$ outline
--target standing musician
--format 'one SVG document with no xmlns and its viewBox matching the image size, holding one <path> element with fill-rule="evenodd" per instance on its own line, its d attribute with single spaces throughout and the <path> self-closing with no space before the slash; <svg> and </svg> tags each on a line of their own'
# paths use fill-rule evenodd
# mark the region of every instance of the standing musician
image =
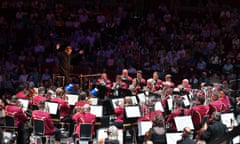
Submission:
<svg viewBox="0 0 240 144">
<path fill-rule="evenodd" d="M 158 72 L 153 72 L 153 76 L 152 80 L 153 78 L 153 83 L 152 83 L 155 90 L 159 90 L 162 89 L 162 80 L 159 79 L 159 77 Z"/>
<path fill-rule="evenodd" d="M 188 109 L 184 109 L 184 103 L 181 99 L 177 99 L 175 103 L 175 106 L 174 111 L 172 111 L 170 115 L 168 117 L 166 122 L 170 129 L 174 131 L 177 131 L 176 125 L 174 119 L 175 117 L 180 116 L 185 116 L 190 115 L 190 110 Z"/>
<path fill-rule="evenodd" d="M 55 125 L 54 124 L 52 119 L 49 113 L 45 111 L 45 103 L 44 101 L 40 101 L 38 107 L 39 105 L 39 110 L 34 110 L 32 113 L 32 117 L 33 121 L 35 119 L 40 119 L 44 120 L 44 123 L 45 135 L 55 135 L 55 144 L 60 144 L 60 130 L 59 130 L 53 126 Z"/>
<path fill-rule="evenodd" d="M 100 77 L 100 78 L 97 79 L 96 85 L 99 91 L 98 94 L 101 98 L 104 98 L 104 96 L 108 95 L 111 89 L 112 85 L 111 81 L 108 79 L 107 73 L 102 73 Z"/>
<path fill-rule="evenodd" d="M 162 82 L 164 88 L 165 87 L 169 87 L 174 88 L 175 86 L 175 85 L 172 81 L 172 75 L 171 74 L 167 74 L 165 77 L 165 81 Z"/>
<path fill-rule="evenodd" d="M 117 75 L 116 77 L 116 81 L 114 82 L 112 88 L 114 97 L 115 96 L 119 96 L 119 89 L 127 89 L 128 87 L 128 85 L 124 82 L 122 80 L 121 75 Z"/>
<path fill-rule="evenodd" d="M 131 78 L 128 74 L 128 70 L 127 69 L 123 69 L 122 72 L 121 76 L 121 80 L 127 84 L 127 89 L 128 87 L 132 82 L 132 76 Z"/>
<path fill-rule="evenodd" d="M 139 85 L 141 89 L 146 85 L 146 81 L 142 76 L 142 71 L 140 70 L 138 70 L 136 74 L 136 78 L 133 79 L 136 79 L 136 84 L 138 87 Z"/>
<path fill-rule="evenodd" d="M 22 108 L 22 105 L 21 107 L 19 101 L 18 103 L 18 98 L 14 95 L 13 97 L 12 95 L 11 101 L 9 105 L 5 106 L 5 111 L 6 115 L 11 116 L 15 117 L 14 118 L 14 124 L 17 129 L 18 133 L 17 138 L 17 143 L 20 144 L 26 143 L 27 141 L 24 137 L 24 125 L 26 124 L 27 120 L 27 116 L 24 112 Z M 28 137 L 31 135 L 26 136 Z"/>
<path fill-rule="evenodd" d="M 190 91 L 192 87 L 191 86 L 189 83 L 189 80 L 187 79 L 183 79 L 181 84 L 179 85 L 178 86 L 178 87 L 183 94 L 189 94 Z"/>
</svg>

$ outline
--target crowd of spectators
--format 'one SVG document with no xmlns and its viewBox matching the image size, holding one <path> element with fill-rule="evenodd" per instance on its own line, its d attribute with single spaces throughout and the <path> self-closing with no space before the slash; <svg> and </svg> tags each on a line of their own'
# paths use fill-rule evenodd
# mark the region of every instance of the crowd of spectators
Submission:
<svg viewBox="0 0 240 144">
<path fill-rule="evenodd" d="M 133 2 L 119 1 L 113 1 L 104 5 L 104 1 L 94 1 L 92 5 L 88 2 L 80 1 L 78 5 L 68 5 L 66 1 L 44 0 L 1 0 L 0 25 L 0 83 L 1 95 L 8 90 L 14 90 L 16 85 L 20 82 L 29 82 L 33 86 L 41 86 L 44 82 L 52 80 L 52 73 L 57 73 L 58 60 L 54 50 L 57 43 L 64 45 L 68 42 L 76 53 L 79 49 L 84 49 L 84 55 L 71 61 L 73 65 L 82 69 L 95 68 L 97 72 L 111 72 L 120 73 L 123 68 L 127 68 L 130 74 L 135 74 L 137 69 L 141 69 L 144 73 L 144 77 L 149 77 L 153 71 L 158 71 L 162 79 L 166 73 L 171 73 L 175 81 L 185 78 L 189 78 L 191 84 L 197 87 L 201 82 L 212 83 L 224 82 L 225 81 L 230 82 L 237 79 L 240 66 L 240 56 L 239 19 L 240 17 L 239 10 L 232 7 L 225 7 L 214 1 L 209 1 L 205 4 L 203 9 L 191 13 L 187 15 L 181 13 L 181 10 L 171 9 L 169 5 L 162 3 L 150 9 L 144 9 L 142 15 L 135 15 L 136 7 L 133 8 Z M 217 9 L 214 11 L 210 10 L 212 5 Z"/>
</svg>

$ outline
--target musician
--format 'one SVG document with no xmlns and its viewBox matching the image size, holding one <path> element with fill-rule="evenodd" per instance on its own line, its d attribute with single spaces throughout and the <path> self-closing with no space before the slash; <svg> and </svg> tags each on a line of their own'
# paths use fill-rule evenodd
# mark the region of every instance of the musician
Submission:
<svg viewBox="0 0 240 144">
<path fill-rule="evenodd" d="M 40 101 L 38 107 L 39 105 L 39 110 L 34 110 L 32 113 L 32 117 L 33 121 L 35 119 L 40 119 L 44 120 L 44 123 L 45 135 L 55 135 L 55 144 L 60 144 L 60 130 L 59 130 L 53 126 L 55 125 L 54 124 L 52 119 L 49 113 L 45 111 L 45 103 L 44 101 Z"/>
<path fill-rule="evenodd" d="M 114 121 L 118 123 L 123 123 L 124 113 L 124 103 L 120 102 L 117 102 L 117 106 L 114 110 L 115 115 L 116 113 L 117 119 Z"/>
<path fill-rule="evenodd" d="M 86 104 L 90 104 L 89 103 L 87 100 L 87 93 L 84 91 L 82 91 L 79 95 L 78 101 L 75 103 L 74 112 L 74 113 L 78 112 L 80 107 L 82 107 Z"/>
<path fill-rule="evenodd" d="M 200 129 L 202 126 L 202 124 L 204 116 L 207 116 L 209 112 L 209 107 L 208 105 L 204 105 L 205 101 L 205 97 L 200 95 L 196 96 L 196 97 L 194 105 L 191 110 L 191 114 L 193 123 L 196 131 Z"/>
<path fill-rule="evenodd" d="M 148 107 L 144 113 L 142 117 L 138 118 L 137 122 L 138 120 L 138 122 L 145 121 L 154 121 L 154 120 L 157 115 L 163 115 L 163 112 L 159 110 L 154 110 L 154 107 L 149 107 L 151 108 Z"/>
<path fill-rule="evenodd" d="M 174 118 L 178 116 L 185 116 L 190 115 L 190 110 L 188 109 L 184 109 L 184 103 L 181 99 L 177 99 L 175 103 L 175 105 L 174 112 L 173 110 L 169 116 L 168 117 L 166 122 L 168 126 L 169 124 L 170 129 L 174 131 L 178 131 L 177 130 Z"/>
<path fill-rule="evenodd" d="M 56 97 L 51 99 L 52 102 L 56 102 L 59 103 L 60 107 L 60 118 L 62 122 L 70 122 L 71 119 L 70 114 L 70 110 L 71 110 L 70 106 L 66 100 L 64 99 L 65 95 L 65 93 L 63 89 L 61 88 L 57 88 L 56 91 Z"/>
<path fill-rule="evenodd" d="M 98 144 L 120 144 L 120 141 L 118 139 L 118 134 L 119 136 L 118 132 L 118 128 L 115 126 L 111 126 L 108 128 L 107 129 L 105 132 L 107 133 L 107 136 L 108 134 L 107 138 L 103 139 L 99 139 L 98 142 Z"/>
<path fill-rule="evenodd" d="M 171 74 L 167 74 L 165 77 L 165 81 L 162 82 L 164 88 L 165 87 L 169 87 L 174 88 L 175 86 L 175 85 L 172 81 L 172 75 Z"/>
<path fill-rule="evenodd" d="M 223 102 L 219 100 L 219 97 L 220 93 L 218 89 L 213 88 L 211 96 L 211 102 L 207 105 L 209 105 L 209 115 L 210 117 L 212 113 L 216 111 L 218 112 L 222 112 L 223 110 Z"/>
<path fill-rule="evenodd" d="M 27 121 L 27 116 L 24 112 L 21 105 L 19 105 L 20 103 L 19 104 L 18 99 L 15 95 L 13 96 L 12 96 L 10 104 L 5 107 L 5 111 L 6 115 L 13 116 L 14 118 L 14 124 L 17 129 L 18 132 L 17 143 L 21 144 L 26 142 L 24 138 L 23 139 L 24 135 L 24 126 Z"/>
<path fill-rule="evenodd" d="M 143 91 L 148 91 L 150 93 L 154 94 L 161 95 L 161 91 L 162 93 L 161 89 L 157 90 L 154 88 L 156 88 L 154 84 L 154 80 L 151 78 L 147 80 L 147 82 L 146 86 L 143 87 Z"/>
<path fill-rule="evenodd" d="M 124 82 L 122 80 L 121 75 L 117 75 L 116 78 L 115 83 L 114 81 L 112 88 L 114 97 L 115 96 L 119 96 L 119 89 L 127 89 L 128 87 L 128 85 Z"/>
<path fill-rule="evenodd" d="M 130 90 L 133 95 L 137 95 L 139 92 L 143 91 L 143 88 L 139 85 L 137 85 L 137 81 L 138 80 L 134 79 L 132 80 L 132 84 L 130 84 L 128 89 Z"/>
<path fill-rule="evenodd" d="M 182 135 L 182 139 L 181 139 L 177 141 L 177 144 L 196 144 L 196 142 L 194 140 L 193 141 L 191 137 L 192 135 L 191 129 L 188 127 L 184 127 Z"/>
<path fill-rule="evenodd" d="M 205 123 L 203 128 L 203 132 L 202 133 L 201 138 L 207 142 L 208 144 L 211 141 L 215 140 L 215 139 L 220 137 L 227 133 L 228 130 L 225 124 L 222 123 L 221 118 L 221 113 L 219 112 L 213 112 L 210 118 L 210 124 Z"/>
<path fill-rule="evenodd" d="M 19 87 L 20 90 L 17 92 L 15 96 L 19 98 L 26 99 L 28 98 L 27 93 L 26 93 L 24 84 L 20 84 Z"/>
<path fill-rule="evenodd" d="M 227 93 L 226 90 L 225 90 L 221 88 L 219 88 L 220 93 L 219 94 L 219 99 L 223 104 L 223 111 L 221 112 L 225 113 L 229 111 L 231 105 L 230 102 L 229 97 L 225 94 Z"/>
<path fill-rule="evenodd" d="M 100 77 L 97 81 L 96 84 L 99 85 L 107 87 L 107 89 L 111 89 L 112 84 L 111 83 L 111 82 L 108 78 L 107 73 L 102 73 Z"/>
<path fill-rule="evenodd" d="M 178 87 L 183 94 L 189 94 L 189 93 L 191 89 L 191 85 L 189 84 L 189 80 L 187 79 L 183 79 L 181 84 L 179 85 L 178 86 Z"/>
<path fill-rule="evenodd" d="M 145 135 L 145 139 L 151 140 L 153 143 L 154 144 L 167 144 L 166 135 L 165 123 L 164 119 L 162 115 L 156 115 L 153 121 L 152 128 L 150 128 L 150 129 Z"/>
<path fill-rule="evenodd" d="M 112 85 L 111 81 L 108 79 L 107 73 L 102 73 L 100 77 L 100 78 L 97 79 L 96 85 L 98 89 L 99 89 L 98 94 L 101 98 L 104 98 L 104 96 L 108 95 L 111 89 Z"/>
<path fill-rule="evenodd" d="M 85 111 L 77 113 L 73 116 L 73 120 L 77 121 L 76 122 L 76 126 L 74 134 L 74 140 L 75 142 L 75 138 L 80 134 L 80 125 L 83 123 L 88 123 L 92 124 L 92 135 L 94 136 L 95 134 L 94 127 L 96 120 L 96 115 L 95 115 L 91 113 L 90 112 L 90 106 L 89 104 L 85 104 L 83 107 L 83 110 Z"/>
<path fill-rule="evenodd" d="M 162 80 L 159 79 L 159 75 L 158 72 L 153 72 L 153 79 L 152 77 L 153 81 L 153 86 L 155 90 L 159 90 L 162 89 Z"/>
<path fill-rule="evenodd" d="M 138 70 L 136 74 L 136 78 L 133 78 L 137 80 L 136 81 L 137 86 L 140 86 L 142 88 L 144 88 L 142 87 L 146 85 L 146 81 L 142 76 L 142 71 L 140 70 Z"/>
<path fill-rule="evenodd" d="M 132 76 L 131 78 L 128 74 L 128 70 L 127 69 L 123 69 L 121 75 L 121 80 L 127 84 L 127 89 L 130 83 L 131 85 L 132 81 Z"/>
<path fill-rule="evenodd" d="M 34 105 L 38 106 L 40 101 L 46 101 L 47 99 L 48 98 L 43 95 L 45 95 L 45 91 L 40 91 L 42 92 L 38 94 L 40 95 L 35 96 L 32 98 L 33 102 L 33 106 Z"/>
</svg>

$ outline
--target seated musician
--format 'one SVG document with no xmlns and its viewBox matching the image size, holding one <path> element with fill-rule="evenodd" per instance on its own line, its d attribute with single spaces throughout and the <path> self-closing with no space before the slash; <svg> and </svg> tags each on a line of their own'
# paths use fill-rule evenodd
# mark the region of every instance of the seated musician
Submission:
<svg viewBox="0 0 240 144">
<path fill-rule="evenodd" d="M 45 91 L 40 91 L 39 95 L 35 96 L 34 96 L 32 100 L 33 100 L 33 105 L 34 105 L 38 106 L 40 101 L 46 101 L 47 99 L 47 97 L 45 97 Z"/>
<path fill-rule="evenodd" d="M 133 95 L 137 95 L 137 92 L 138 94 L 141 90 L 142 92 L 142 89 L 140 85 L 137 85 L 137 80 L 135 79 L 133 79 L 131 84 L 130 84 L 128 89 L 132 92 Z"/>
<path fill-rule="evenodd" d="M 9 105 L 5 106 L 5 111 L 6 115 L 11 116 L 15 117 L 14 118 L 14 120 L 15 124 L 14 124 L 17 129 L 18 132 L 17 143 L 22 144 L 20 143 L 25 143 L 27 142 L 30 135 L 30 133 L 25 134 L 25 137 L 24 134 L 24 126 L 26 126 L 27 119 L 27 115 L 24 113 L 22 105 L 20 104 L 17 97 L 16 96 L 12 96 L 11 101 Z"/>
<path fill-rule="evenodd" d="M 184 127 L 182 135 L 182 138 L 176 142 L 178 143 L 176 144 L 196 144 L 196 142 L 191 138 L 192 134 L 191 128 L 189 127 Z"/>
<path fill-rule="evenodd" d="M 212 113 L 216 111 L 218 112 L 222 112 L 223 110 L 223 102 L 219 100 L 219 97 L 220 93 L 218 89 L 213 89 L 212 92 L 211 98 L 211 102 L 207 105 L 209 105 L 209 115 L 210 117 Z"/>
<path fill-rule="evenodd" d="M 154 107 L 154 106 L 149 107 L 149 106 L 146 108 L 140 106 L 141 109 L 142 107 L 141 111 L 143 109 L 144 110 L 142 116 L 143 117 L 138 118 L 137 122 L 138 120 L 138 122 L 145 121 L 154 121 L 156 115 L 163 115 L 163 112 L 159 110 L 155 110 Z M 151 102 L 146 102 L 149 103 Z"/>
<path fill-rule="evenodd" d="M 143 87 L 143 91 L 149 91 L 147 92 L 159 95 L 161 94 L 161 89 L 157 90 L 158 89 L 154 89 L 156 88 L 154 84 L 154 80 L 151 78 L 147 80 L 146 86 Z"/>
<path fill-rule="evenodd" d="M 121 80 L 127 84 L 127 89 L 128 87 L 132 82 L 132 77 L 128 75 L 128 70 L 127 69 L 123 69 L 121 75 Z"/>
<path fill-rule="evenodd" d="M 114 109 L 114 112 L 117 118 L 114 120 L 113 125 L 114 125 L 119 128 L 122 128 L 123 127 L 124 113 L 124 103 L 120 102 L 116 102 L 117 107 Z"/>
<path fill-rule="evenodd" d="M 118 134 L 119 136 L 118 132 L 118 128 L 115 126 L 111 126 L 106 130 L 107 136 L 108 134 L 107 138 L 103 139 L 105 138 L 102 138 L 98 140 L 98 144 L 120 144 L 119 140 L 118 139 Z"/>
<path fill-rule="evenodd" d="M 65 95 L 65 93 L 63 89 L 61 88 L 57 88 L 56 91 L 56 96 L 55 98 L 51 98 L 52 103 L 53 102 L 55 102 L 59 103 L 60 107 L 60 118 L 62 122 L 71 122 L 70 111 L 71 110 L 70 106 L 66 100 L 64 99 Z"/>
<path fill-rule="evenodd" d="M 204 116 L 207 116 L 209 112 L 209 107 L 208 105 L 204 105 L 205 99 L 205 97 L 200 95 L 199 95 L 197 96 L 196 97 L 195 102 L 195 106 L 192 107 L 191 111 L 192 121 L 194 125 L 195 130 L 199 130 L 202 126 L 202 124 Z"/>
<path fill-rule="evenodd" d="M 32 113 L 32 117 L 33 121 L 35 119 L 40 119 L 44 120 L 44 123 L 45 135 L 55 135 L 55 144 L 60 144 L 60 130 L 59 130 L 53 126 L 55 125 L 54 124 L 52 119 L 49 113 L 45 111 L 45 103 L 44 101 L 40 101 L 38 107 L 39 105 L 39 110 L 34 110 Z"/>
<path fill-rule="evenodd" d="M 20 90 L 16 93 L 16 97 L 25 99 L 28 98 L 27 93 L 27 91 L 25 91 L 25 87 L 24 84 L 20 84 L 19 87 Z"/>
<path fill-rule="evenodd" d="M 89 104 L 85 104 L 83 107 L 83 112 L 79 112 L 77 113 L 73 116 L 73 120 L 77 121 L 76 122 L 76 126 L 75 131 L 73 136 L 74 142 L 75 140 L 78 136 L 80 133 L 80 125 L 83 123 L 87 123 L 92 124 L 92 135 L 95 136 L 94 126 L 96 121 L 96 115 L 95 115 L 91 113 L 90 112 L 90 106 Z"/>
<path fill-rule="evenodd" d="M 152 127 L 145 135 L 145 142 L 146 140 L 150 140 L 154 143 L 152 144 L 167 144 L 166 135 L 166 131 L 164 117 L 161 115 L 156 115 L 154 118 L 153 122 Z"/>
<path fill-rule="evenodd" d="M 188 109 L 184 109 L 184 103 L 181 99 L 177 99 L 175 103 L 175 106 L 174 111 L 172 111 L 170 115 L 169 114 L 168 118 L 166 122 L 168 126 L 169 124 L 169 129 L 174 130 L 172 131 L 177 131 L 177 130 L 174 118 L 178 116 L 185 116 L 190 115 L 190 110 Z"/>
<path fill-rule="evenodd" d="M 226 94 L 227 94 L 226 90 L 225 90 L 221 88 L 219 88 L 220 93 L 219 94 L 219 99 L 223 104 L 223 111 L 221 112 L 225 113 L 229 111 L 231 106 L 229 98 Z"/>
<path fill-rule="evenodd" d="M 84 106 L 85 104 L 89 104 L 89 102 L 87 100 L 87 93 L 84 91 L 82 91 L 79 95 L 78 101 L 76 102 L 74 108 L 74 112 L 73 113 L 79 112 L 78 111 L 79 108 Z"/>
</svg>

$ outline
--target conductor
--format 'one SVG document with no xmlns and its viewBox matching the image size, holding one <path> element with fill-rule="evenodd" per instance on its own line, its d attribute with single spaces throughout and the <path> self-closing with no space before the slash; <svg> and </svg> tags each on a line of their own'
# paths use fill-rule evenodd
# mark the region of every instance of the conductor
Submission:
<svg viewBox="0 0 240 144">
<path fill-rule="evenodd" d="M 73 54 L 75 55 L 71 55 L 72 53 L 72 47 L 69 45 L 66 46 L 64 51 L 59 51 L 60 47 L 60 43 L 56 44 L 57 55 L 59 59 L 60 73 L 60 74 L 65 76 L 65 84 L 71 83 L 70 82 L 70 77 L 71 63 L 71 59 L 77 55 Z M 85 51 L 81 50 L 77 53 L 79 54 L 83 54 L 84 52 Z"/>
</svg>

